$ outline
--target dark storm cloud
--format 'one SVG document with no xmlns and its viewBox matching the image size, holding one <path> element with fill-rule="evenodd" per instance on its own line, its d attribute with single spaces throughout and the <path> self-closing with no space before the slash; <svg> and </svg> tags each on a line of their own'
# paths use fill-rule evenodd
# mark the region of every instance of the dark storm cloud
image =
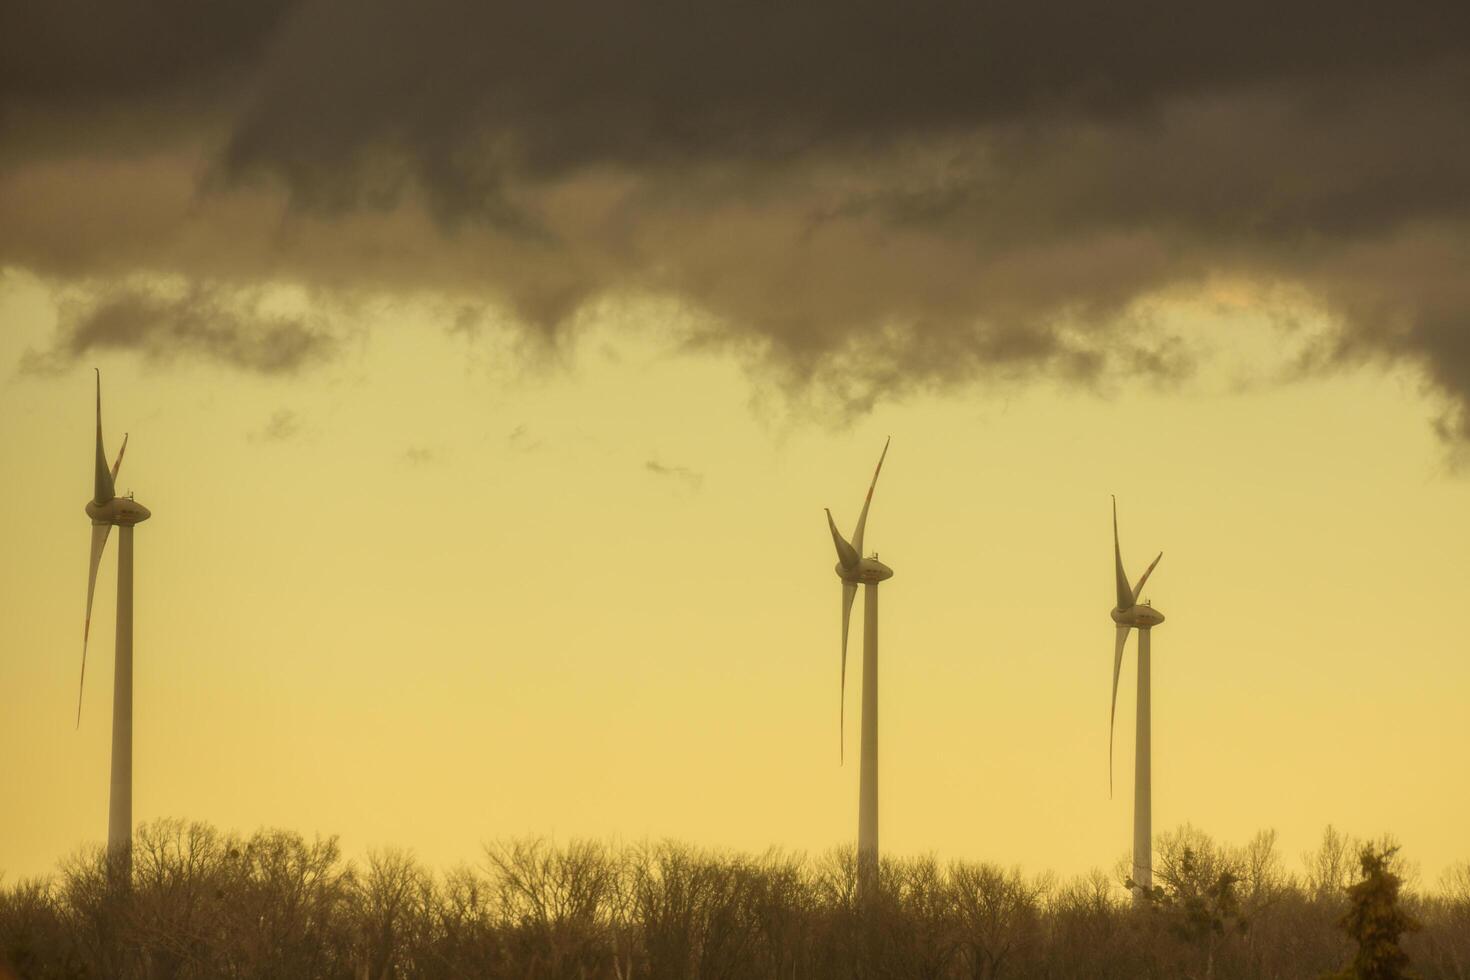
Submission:
<svg viewBox="0 0 1470 980">
<path fill-rule="evenodd" d="M 50 0 L 44 3 L 7 3 L 0 6 L 0 163 L 29 153 L 90 152 L 100 138 L 107 142 L 106 151 L 142 151 L 163 135 L 183 131 L 220 112 L 259 68 L 266 44 L 279 31 L 290 0 L 256 0 L 234 3 L 199 3 L 188 0 L 100 3 L 83 0 Z"/>
<path fill-rule="evenodd" d="M 230 141 L 228 167 L 277 173 L 306 199 L 339 204 L 352 186 L 366 194 L 392 192 L 395 172 L 424 184 L 453 216 L 501 202 L 507 170 L 550 177 L 579 166 L 685 164 L 693 160 L 760 159 L 1040 117 L 1128 118 L 1180 95 L 1291 83 L 1302 78 L 1365 79 L 1457 55 L 1470 15 L 1456 4 L 1413 5 L 1391 11 L 1362 1 L 1319 8 L 1259 2 L 1184 8 L 1157 2 L 1067 4 L 920 2 L 777 3 L 569 2 L 498 6 L 441 0 L 411 5 L 384 0 L 320 0 L 300 10 L 269 55 L 260 89 Z M 364 166 L 379 151 L 397 162 Z"/>
<path fill-rule="evenodd" d="M 504 315 L 551 334 L 605 296 L 671 299 L 692 343 L 735 350 L 792 389 L 815 389 L 854 409 L 918 388 L 1047 374 L 1087 385 L 1113 374 L 1187 378 L 1194 354 L 1139 311 L 1143 298 L 1224 278 L 1289 285 L 1340 325 L 1316 363 L 1411 362 L 1453 405 L 1441 431 L 1470 436 L 1470 294 L 1461 286 L 1470 220 L 1470 5 L 1224 4 L 840 3 L 551 2 L 536 4 L 303 0 L 296 3 L 111 7 L 95 21 L 79 5 L 0 15 L 0 219 L 0 260 L 60 276 L 116 276 L 136 271 L 445 297 L 454 330 L 472 338 Z M 117 336 L 152 354 L 180 346 L 269 371 L 258 322 L 219 320 L 203 335 L 162 316 L 92 332 L 85 317 L 62 332 L 58 352 Z M 320 353 L 304 328 L 268 347 L 298 364 Z M 126 124 L 160 117 L 172 126 L 153 129 L 148 160 Z"/>
<path fill-rule="evenodd" d="M 141 96 L 171 95 L 257 61 L 290 4 L 279 0 L 201 4 L 187 0 L 155 0 L 98 4 L 89 0 L 50 0 L 42 4 L 6 4 L 0 11 L 0 92 L 10 104 L 29 101 L 53 106 Z"/>
<path fill-rule="evenodd" d="M 23 369 L 39 372 L 61 369 L 89 354 L 108 350 L 135 351 L 151 359 L 166 361 L 182 356 L 200 357 L 268 374 L 287 373 L 330 356 L 338 345 L 338 339 L 308 318 L 285 315 L 264 310 L 258 297 L 221 288 L 195 284 L 175 294 L 133 285 L 110 285 L 81 291 L 64 301 L 56 345 L 48 350 L 28 353 L 22 363 Z"/>
</svg>

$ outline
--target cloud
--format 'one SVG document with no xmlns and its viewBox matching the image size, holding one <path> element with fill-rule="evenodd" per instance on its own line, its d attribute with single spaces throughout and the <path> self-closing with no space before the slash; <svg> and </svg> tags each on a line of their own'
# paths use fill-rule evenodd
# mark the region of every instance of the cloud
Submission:
<svg viewBox="0 0 1470 980">
<path fill-rule="evenodd" d="M 195 283 L 173 290 L 125 282 L 105 282 L 72 292 L 63 304 L 58 337 L 48 350 L 27 352 L 22 361 L 22 370 L 36 372 L 58 371 L 94 352 L 116 350 L 135 351 L 152 360 L 168 361 L 185 356 L 221 362 L 263 374 L 289 373 L 331 356 L 339 341 L 314 318 L 270 311 L 259 291 Z"/>
<path fill-rule="evenodd" d="M 506 442 L 510 449 L 517 452 L 526 453 L 534 452 L 543 447 L 543 440 L 533 437 L 527 424 L 521 422 L 506 436 Z"/>
<path fill-rule="evenodd" d="M 270 442 L 283 442 L 293 440 L 301 431 L 302 426 L 300 418 L 294 411 L 282 409 L 274 412 L 261 429 L 250 434 L 251 441 Z"/>
<path fill-rule="evenodd" d="M 454 1 L 300 0 L 113 15 L 92 22 L 78 3 L 0 29 L 0 260 L 69 281 L 165 275 L 207 292 L 286 280 L 320 298 L 373 292 L 431 298 L 450 312 L 447 329 L 470 336 L 513 320 L 530 336 L 560 337 L 582 312 L 611 303 L 652 303 L 681 326 L 685 342 L 737 355 L 783 388 L 847 414 L 916 391 L 1053 377 L 1088 386 L 1124 376 L 1185 383 L 1199 354 L 1146 311 L 1150 299 L 1236 278 L 1283 297 L 1337 325 L 1319 365 L 1410 364 L 1447 403 L 1446 437 L 1470 439 L 1470 295 L 1460 283 L 1470 252 L 1470 7 L 1441 1 L 1392 10 L 1359 0 L 1327 7 L 1263 3 L 1166 9 L 1140 0 L 1054 7 L 1008 2 L 733 4 L 566 0 L 511 8 Z M 329 334 L 304 318 L 271 326 L 237 311 L 234 323 L 132 310 L 122 300 L 64 323 L 54 356 L 111 340 L 158 359 L 186 352 L 260 371 L 290 370 L 336 351 Z"/>
<path fill-rule="evenodd" d="M 661 477 L 668 478 L 683 483 L 687 489 L 694 491 L 701 489 L 704 479 L 703 474 L 687 467 L 666 465 L 654 460 L 647 460 L 644 465 L 647 471 Z"/>
<path fill-rule="evenodd" d="M 403 453 L 401 457 L 403 461 L 412 466 L 424 466 L 438 461 L 440 457 L 436 451 L 430 448 L 422 446 L 409 446 Z"/>
</svg>

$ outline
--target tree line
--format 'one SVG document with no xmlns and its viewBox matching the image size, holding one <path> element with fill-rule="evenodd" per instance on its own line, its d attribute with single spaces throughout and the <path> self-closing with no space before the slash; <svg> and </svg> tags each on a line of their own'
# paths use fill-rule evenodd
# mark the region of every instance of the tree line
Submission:
<svg viewBox="0 0 1470 980">
<path fill-rule="evenodd" d="M 271 829 L 238 836 L 202 823 L 162 820 L 141 826 L 134 838 L 131 875 L 120 881 L 100 848 L 78 851 L 49 876 L 0 884 L 0 971 L 23 978 L 364 980 L 478 978 L 533 980 L 711 980 L 717 978 L 974 980 L 1196 978 L 1212 980 L 1354 977 L 1470 980 L 1470 863 L 1458 865 L 1431 888 L 1420 888 L 1391 841 L 1358 842 L 1328 827 L 1319 847 L 1289 871 L 1270 831 L 1241 846 L 1224 845 L 1188 825 L 1157 838 L 1154 892 L 1136 906 L 1119 871 L 1065 879 L 986 864 L 921 857 L 883 860 L 877 890 L 859 901 L 855 852 L 841 849 L 813 859 L 776 850 L 757 856 L 714 852 L 668 841 L 619 847 L 594 841 L 507 840 L 488 845 L 480 862 L 434 873 L 403 850 L 377 850 L 358 862 L 345 859 L 336 840 Z"/>
</svg>

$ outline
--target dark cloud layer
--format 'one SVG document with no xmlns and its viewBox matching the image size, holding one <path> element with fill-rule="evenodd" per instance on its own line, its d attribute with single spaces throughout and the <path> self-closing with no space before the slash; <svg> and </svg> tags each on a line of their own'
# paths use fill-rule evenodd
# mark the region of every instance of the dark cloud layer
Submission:
<svg viewBox="0 0 1470 980">
<path fill-rule="evenodd" d="M 585 166 L 643 167 L 770 160 L 995 125 L 1065 119 L 1128 123 L 1178 97 L 1315 83 L 1350 84 L 1459 59 L 1470 28 L 1470 10 L 1446 2 L 1391 9 L 1362 2 L 1316 7 L 1258 2 L 1194 7 L 1154 2 L 1068 4 L 920 2 L 779 3 L 567 2 L 509 6 L 437 1 L 424 4 L 327 0 L 303 8 L 272 53 L 260 89 L 232 136 L 225 164 L 234 172 L 260 170 L 284 176 L 296 191 L 331 202 L 344 193 L 344 166 L 361 190 L 391 186 L 383 169 L 362 166 L 375 153 L 390 154 L 453 215 L 494 202 L 508 174 L 540 180 Z"/>
<path fill-rule="evenodd" d="M 281 0 L 255 0 L 240 3 L 202 4 L 181 0 L 102 4 L 81 0 L 52 0 L 42 4 L 7 4 L 0 8 L 0 91 L 8 103 L 33 102 L 52 107 L 94 104 L 98 101 L 176 94 L 179 90 L 200 85 L 257 60 L 290 4 Z"/>
<path fill-rule="evenodd" d="M 831 3 L 555 2 L 501 6 L 443 0 L 298 0 L 288 3 L 114 6 L 95 18 L 82 4 L 0 12 L 0 196 L 0 261 L 63 277 L 158 272 L 246 289 L 262 281 L 445 297 L 459 327 L 472 335 L 484 308 L 502 309 L 530 327 L 555 332 L 594 299 L 636 296 L 671 302 L 691 342 L 738 350 L 792 388 L 818 388 L 854 408 L 916 388 L 1047 373 L 1085 383 L 1109 374 L 1187 375 L 1193 355 L 1137 312 L 1141 298 L 1222 279 L 1281 285 L 1341 325 L 1318 363 L 1411 362 L 1448 401 L 1445 434 L 1470 436 L 1470 296 L 1460 274 L 1470 256 L 1470 7 L 1456 3 L 1230 4 Z M 121 295 L 64 326 L 54 357 L 116 343 L 159 356 L 180 348 L 264 371 L 289 369 L 331 352 L 328 336 L 306 323 L 196 317 L 200 303 L 151 305 Z"/>
</svg>

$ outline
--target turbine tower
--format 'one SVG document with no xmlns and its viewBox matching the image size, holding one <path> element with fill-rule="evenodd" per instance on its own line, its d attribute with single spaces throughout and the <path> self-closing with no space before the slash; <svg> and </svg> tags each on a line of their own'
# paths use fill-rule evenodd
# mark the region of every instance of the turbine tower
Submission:
<svg viewBox="0 0 1470 980">
<path fill-rule="evenodd" d="M 858 881 L 860 893 L 870 894 L 876 884 L 878 865 L 878 584 L 894 575 L 893 570 L 878 560 L 876 554 L 865 558 L 862 553 L 866 520 L 874 489 L 888 446 L 886 441 L 862 508 L 851 543 L 844 539 L 836 527 L 830 509 L 826 511 L 829 525 L 838 556 L 836 572 L 842 583 L 842 627 L 839 747 L 841 756 L 845 725 L 845 679 L 850 612 L 859 583 L 864 585 L 864 639 L 858 838 Z"/>
<path fill-rule="evenodd" d="M 1115 543 L 1116 605 L 1110 614 L 1116 626 L 1109 750 L 1110 797 L 1112 790 L 1112 744 L 1118 686 L 1124 649 L 1131 628 L 1139 629 L 1134 799 L 1133 874 L 1135 904 L 1143 904 L 1152 890 L 1151 831 L 1151 706 L 1150 702 L 1151 629 L 1165 621 L 1165 617 L 1148 603 L 1139 602 L 1144 586 L 1162 556 L 1162 551 L 1148 567 L 1134 587 L 1130 588 L 1121 558 L 1117 527 L 1116 502 L 1113 498 L 1113 524 Z"/>
<path fill-rule="evenodd" d="M 108 841 L 110 868 L 124 880 L 129 876 L 132 823 L 132 681 L 133 527 L 152 516 L 148 509 L 131 498 L 116 496 L 115 483 L 127 444 L 126 433 L 115 463 L 108 469 L 104 451 L 101 419 L 100 370 L 97 374 L 97 420 L 94 495 L 84 509 L 93 526 L 77 717 L 79 728 L 93 598 L 101 559 L 112 527 L 119 527 L 118 595 L 116 609 L 115 667 Z"/>
</svg>

